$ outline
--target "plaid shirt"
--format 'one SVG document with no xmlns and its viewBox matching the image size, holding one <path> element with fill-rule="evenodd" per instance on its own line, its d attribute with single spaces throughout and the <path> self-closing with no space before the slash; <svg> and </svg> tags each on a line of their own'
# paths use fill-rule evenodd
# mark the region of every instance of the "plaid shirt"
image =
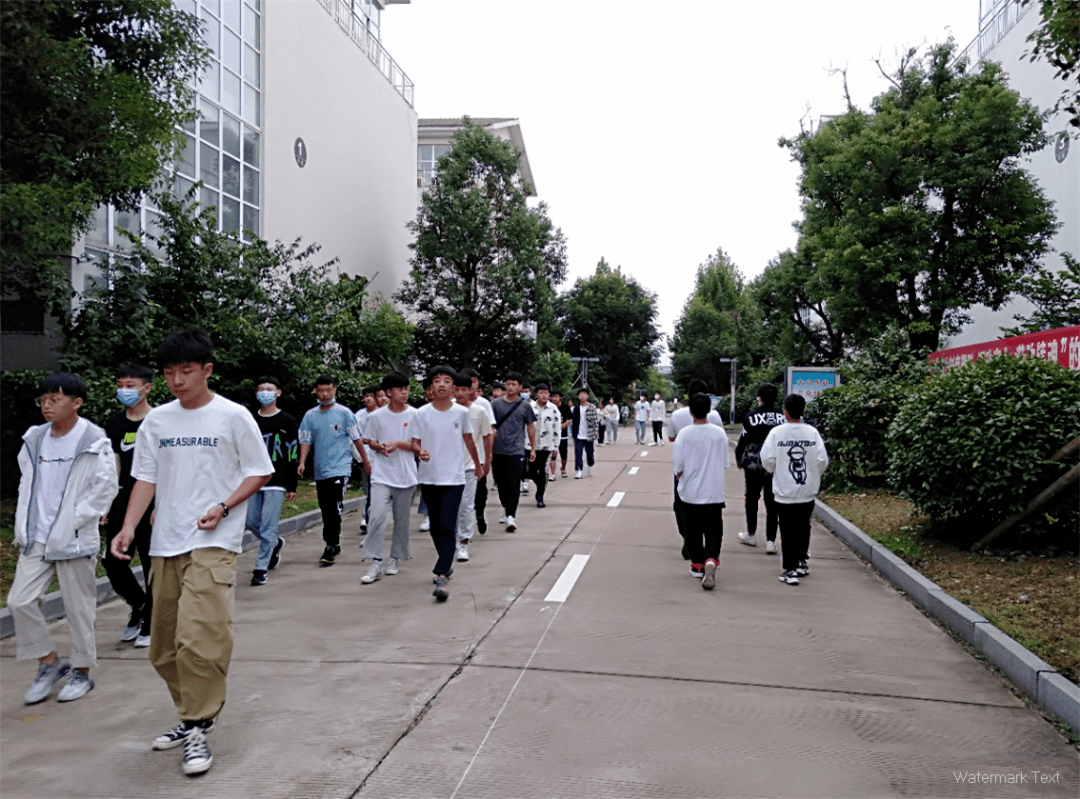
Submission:
<svg viewBox="0 0 1080 799">
<path fill-rule="evenodd" d="M 586 403 L 584 407 L 588 436 L 591 440 L 599 437 L 599 418 L 596 406 L 590 403 Z M 577 405 L 573 411 L 572 437 L 577 439 L 578 435 L 580 422 L 580 411 L 583 406 Z"/>
</svg>

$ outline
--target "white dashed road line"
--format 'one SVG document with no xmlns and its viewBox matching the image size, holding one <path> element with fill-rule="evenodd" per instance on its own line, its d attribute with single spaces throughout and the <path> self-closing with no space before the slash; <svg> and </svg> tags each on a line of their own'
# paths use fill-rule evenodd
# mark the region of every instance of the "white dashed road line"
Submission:
<svg viewBox="0 0 1080 799">
<path fill-rule="evenodd" d="M 582 554 L 574 554 L 570 561 L 546 597 L 544 602 L 564 602 L 581 574 L 590 556 Z"/>
<path fill-rule="evenodd" d="M 639 467 L 631 467 L 629 471 L 629 475 L 635 475 L 639 472 Z"/>
<path fill-rule="evenodd" d="M 622 491 L 616 491 L 613 496 L 607 503 L 607 507 L 614 508 L 618 507 L 626 492 Z"/>
</svg>

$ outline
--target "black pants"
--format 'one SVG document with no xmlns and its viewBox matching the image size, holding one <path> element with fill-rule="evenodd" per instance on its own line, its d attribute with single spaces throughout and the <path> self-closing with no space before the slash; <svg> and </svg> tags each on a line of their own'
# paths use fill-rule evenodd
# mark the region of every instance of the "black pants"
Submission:
<svg viewBox="0 0 1080 799">
<path fill-rule="evenodd" d="M 475 500 L 475 509 L 477 532 L 481 534 L 486 533 L 487 527 L 484 516 L 488 497 L 487 476 L 486 474 L 477 481 Z"/>
<path fill-rule="evenodd" d="M 801 561 L 806 560 L 807 551 L 809 547 L 811 518 L 815 504 L 813 500 L 805 503 L 788 504 L 777 502 L 776 506 L 782 543 L 782 566 L 785 572 L 796 569 Z"/>
<path fill-rule="evenodd" d="M 561 469 L 564 473 L 565 471 L 568 455 L 568 449 L 569 439 L 567 438 L 560 439 L 559 450 L 558 450 L 561 462 Z"/>
<path fill-rule="evenodd" d="M 653 421 L 652 424 L 654 439 L 654 443 L 663 443 L 663 422 L 659 421 Z"/>
<path fill-rule="evenodd" d="M 129 557 L 138 552 L 143 571 L 143 585 L 140 585 L 131 568 L 130 561 L 116 559 L 111 554 L 111 543 L 122 528 L 130 492 L 121 492 L 114 501 L 108 515 L 108 522 L 106 526 L 106 542 L 103 563 L 104 569 L 114 590 L 132 609 L 144 608 L 143 618 L 149 623 L 152 607 L 152 598 L 149 583 L 151 561 L 149 553 L 152 528 L 150 520 L 152 506 L 146 513 L 136 528 L 134 539 L 125 552 Z"/>
<path fill-rule="evenodd" d="M 533 481 L 536 487 L 536 498 L 538 501 L 544 498 L 548 480 L 547 467 L 548 459 L 551 453 L 549 450 L 537 450 L 535 460 L 529 464 L 528 469 L 529 478 Z"/>
<path fill-rule="evenodd" d="M 747 531 L 750 535 L 756 535 L 758 511 L 758 497 L 763 494 L 766 513 L 766 537 L 768 541 L 776 541 L 778 518 L 772 490 L 772 476 L 769 472 L 744 469 L 745 481 L 745 504 Z"/>
<path fill-rule="evenodd" d="M 323 538 L 326 545 L 331 546 L 340 546 L 341 519 L 343 511 L 343 501 L 348 479 L 346 476 L 328 478 L 316 481 L 318 503 L 323 519 Z"/>
<path fill-rule="evenodd" d="M 492 458 L 492 475 L 496 485 L 501 504 L 507 516 L 516 516 L 520 495 L 520 484 L 522 476 L 522 458 L 518 455 L 512 455 L 494 454 Z"/>
<path fill-rule="evenodd" d="M 433 570 L 434 575 L 450 576 L 453 570 L 452 566 L 456 548 L 456 534 L 458 513 L 465 485 L 431 485 L 421 484 L 420 489 L 428 509 L 430 522 L 430 535 L 438 553 L 436 564 Z"/>
<path fill-rule="evenodd" d="M 673 508 L 676 519 L 677 529 L 681 537 L 685 540 L 687 533 L 687 525 L 685 513 L 685 505 L 679 496 L 678 489 L 678 476 L 674 476 L 674 492 Z"/>
<path fill-rule="evenodd" d="M 703 564 L 708 558 L 719 561 L 723 532 L 722 512 L 726 503 L 702 504 L 681 503 L 685 514 L 686 530 L 686 542 L 691 562 L 697 564 Z"/>
</svg>

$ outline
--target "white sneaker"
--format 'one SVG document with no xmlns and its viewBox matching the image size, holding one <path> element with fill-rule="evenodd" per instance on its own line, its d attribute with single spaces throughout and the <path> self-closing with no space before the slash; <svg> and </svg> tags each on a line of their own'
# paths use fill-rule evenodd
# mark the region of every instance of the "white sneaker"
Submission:
<svg viewBox="0 0 1080 799">
<path fill-rule="evenodd" d="M 504 525 L 506 524 L 508 520 L 508 516 L 504 513 L 500 516 L 499 523 Z"/>
<path fill-rule="evenodd" d="M 149 648 L 151 641 L 151 636 L 148 634 L 145 635 L 140 633 L 135 640 L 134 645 L 135 648 Z"/>
<path fill-rule="evenodd" d="M 397 558 L 389 558 L 386 562 L 384 570 L 384 574 L 391 576 L 395 575 L 399 573 L 399 562 Z"/>
<path fill-rule="evenodd" d="M 94 681 L 89 677 L 87 672 L 80 668 L 75 668 L 71 670 L 67 683 L 62 687 L 58 693 L 57 698 L 58 702 L 67 702 L 76 700 L 86 695 L 95 685 Z"/>
<path fill-rule="evenodd" d="M 368 570 L 361 578 L 361 583 L 366 584 L 371 584 L 381 578 L 383 571 L 382 562 L 376 559 Z"/>
<path fill-rule="evenodd" d="M 529 490 L 528 481 L 522 481 L 520 485 L 520 494 L 528 494 Z"/>
<path fill-rule="evenodd" d="M 581 470 L 577 470 L 575 473 L 575 479 L 582 479 L 583 474 Z"/>
<path fill-rule="evenodd" d="M 744 531 L 738 533 L 738 538 L 740 542 L 749 546 L 756 547 L 757 543 L 756 535 L 752 535 Z"/>
<path fill-rule="evenodd" d="M 766 541 L 766 554 L 773 555 L 777 555 L 777 549 L 776 545 L 774 541 Z"/>
<path fill-rule="evenodd" d="M 589 465 L 588 467 L 587 465 L 587 476 L 592 478 L 593 474 L 593 466 Z"/>
<path fill-rule="evenodd" d="M 422 532 L 430 531 L 431 526 L 430 517 L 431 516 L 425 515 L 423 520 L 420 525 L 419 530 Z"/>
<path fill-rule="evenodd" d="M 810 559 L 811 557 L 811 552 L 809 548 L 809 546 L 806 551 L 806 559 Z"/>
<path fill-rule="evenodd" d="M 466 543 L 461 543 L 463 544 L 458 545 L 456 555 L 456 560 L 460 562 L 465 562 L 469 560 L 468 548 Z"/>
<path fill-rule="evenodd" d="M 515 518 L 512 516 L 508 516 L 506 526 L 506 532 L 510 533 L 515 532 L 517 528 L 516 525 Z"/>
</svg>

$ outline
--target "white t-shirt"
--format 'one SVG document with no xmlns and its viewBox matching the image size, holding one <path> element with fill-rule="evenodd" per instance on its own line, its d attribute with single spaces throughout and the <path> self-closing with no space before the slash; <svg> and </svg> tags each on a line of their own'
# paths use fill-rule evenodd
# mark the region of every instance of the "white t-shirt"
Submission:
<svg viewBox="0 0 1080 799">
<path fill-rule="evenodd" d="M 687 504 L 708 504 L 725 503 L 725 469 L 730 465 L 730 458 L 728 438 L 723 428 L 710 424 L 692 424 L 681 431 L 675 440 L 672 453 L 673 470 L 676 475 L 681 474 L 677 488 L 680 499 Z"/>
<path fill-rule="evenodd" d="M 492 433 L 492 426 L 484 408 L 474 403 L 466 409 L 469 414 L 470 426 L 480 463 L 486 463 L 486 455 L 483 443 L 483 438 Z M 475 465 L 463 442 L 462 446 L 464 467 L 466 471 L 475 469 Z"/>
<path fill-rule="evenodd" d="M 248 477 L 274 474 L 274 469 L 261 433 L 252 415 L 245 407 L 216 394 L 210 402 L 197 409 L 184 409 L 178 400 L 153 408 L 138 429 L 131 473 L 136 480 L 156 484 L 155 517 L 150 547 L 151 556 L 172 557 L 197 549 L 213 547 L 240 553 L 245 524 L 246 501 L 231 509 L 212 532 L 199 530 L 196 522 L 214 506 L 225 500 Z"/>
<path fill-rule="evenodd" d="M 693 418 L 689 408 L 685 407 L 673 412 L 668 420 L 667 427 L 668 437 L 672 440 L 676 438 L 680 430 L 693 424 Z M 722 418 L 716 410 L 710 410 L 706 418 L 708 423 L 716 426 L 723 427 L 723 422 Z"/>
<path fill-rule="evenodd" d="M 87 419 L 80 417 L 69 432 L 59 437 L 52 437 L 51 430 L 42 437 L 37 468 L 36 490 L 35 499 L 38 525 L 33 532 L 33 540 L 37 543 L 45 544 L 60 507 L 67 481 L 77 453 L 77 447 L 88 425 Z"/>
<path fill-rule="evenodd" d="M 666 407 L 664 401 L 662 400 L 654 400 L 650 405 L 650 421 L 654 423 L 658 422 L 663 423 L 666 413 Z"/>
<path fill-rule="evenodd" d="M 647 421 L 650 407 L 648 403 L 642 400 L 638 400 L 634 405 L 635 411 L 635 421 L 642 422 Z"/>
<path fill-rule="evenodd" d="M 408 406 L 399 413 L 394 413 L 388 404 L 369 414 L 365 422 L 363 438 L 379 443 L 386 443 L 392 441 L 401 441 L 410 442 L 416 435 L 416 409 Z M 409 488 L 417 485 L 417 468 L 414 452 L 407 450 L 396 450 L 387 456 L 369 449 L 369 457 L 372 465 L 371 482 L 395 488 Z"/>
<path fill-rule="evenodd" d="M 413 437 L 420 439 L 421 445 L 430 455 L 429 461 L 420 461 L 418 468 L 418 479 L 421 484 L 432 485 L 463 485 L 465 481 L 465 470 L 461 454 L 464 448 L 464 437 L 471 429 L 468 409 L 454 403 L 445 411 L 438 411 L 431 402 L 417 410 L 417 422 Z"/>
<path fill-rule="evenodd" d="M 482 396 L 478 396 L 476 400 L 473 401 L 473 405 L 478 405 L 484 409 L 489 419 L 489 422 L 493 427 L 496 422 L 495 416 L 490 401 Z"/>
</svg>

